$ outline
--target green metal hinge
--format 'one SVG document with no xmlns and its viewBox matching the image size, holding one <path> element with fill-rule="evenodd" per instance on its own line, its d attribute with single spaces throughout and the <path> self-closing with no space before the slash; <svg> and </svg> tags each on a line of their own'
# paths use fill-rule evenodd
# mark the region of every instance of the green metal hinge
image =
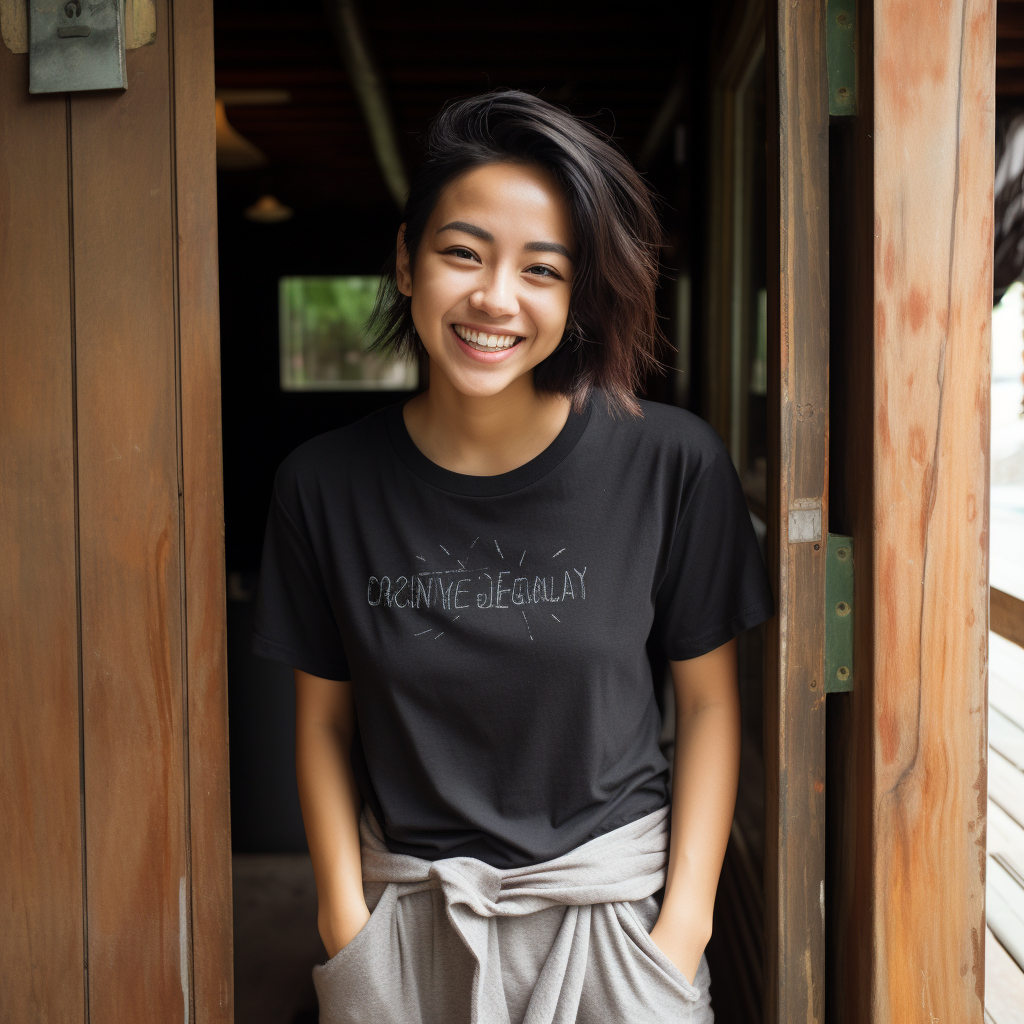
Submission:
<svg viewBox="0 0 1024 1024">
<path fill-rule="evenodd" d="M 849 537 L 830 533 L 827 537 L 826 566 L 825 648 L 825 693 L 846 692 L 853 690 L 854 589 L 853 540 Z"/>
<path fill-rule="evenodd" d="M 827 0 L 826 29 L 826 49 L 829 95 L 829 113 L 831 117 L 853 117 L 857 112 L 856 89 L 856 31 L 855 26 L 856 0 Z"/>
</svg>

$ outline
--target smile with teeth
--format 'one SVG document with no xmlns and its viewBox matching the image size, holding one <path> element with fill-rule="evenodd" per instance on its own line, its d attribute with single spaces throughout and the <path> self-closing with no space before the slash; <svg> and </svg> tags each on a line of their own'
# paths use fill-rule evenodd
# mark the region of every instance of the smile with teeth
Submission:
<svg viewBox="0 0 1024 1024">
<path fill-rule="evenodd" d="M 470 329 L 458 324 L 453 324 L 453 330 L 470 347 L 480 351 L 500 351 L 511 347 L 522 340 L 521 336 L 506 334 L 490 334 Z"/>
</svg>

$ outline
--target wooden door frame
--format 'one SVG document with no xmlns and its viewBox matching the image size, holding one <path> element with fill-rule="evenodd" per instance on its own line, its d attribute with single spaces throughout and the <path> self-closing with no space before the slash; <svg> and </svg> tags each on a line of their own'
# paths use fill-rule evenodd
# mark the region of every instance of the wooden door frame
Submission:
<svg viewBox="0 0 1024 1024">
<path fill-rule="evenodd" d="M 764 715 L 765 787 L 765 1020 L 771 1024 L 824 1021 L 825 744 L 824 629 L 825 566 L 828 523 L 829 307 L 828 242 L 828 100 L 824 64 L 824 2 L 793 3 L 770 0 L 766 5 L 766 44 L 768 167 L 768 552 L 776 599 L 776 619 L 767 634 Z"/>
<path fill-rule="evenodd" d="M 709 151 L 710 155 L 709 218 L 714 229 L 709 233 L 707 254 L 710 272 L 707 277 L 704 388 L 707 398 L 707 418 L 726 442 L 737 470 L 746 485 L 747 423 L 746 386 L 750 355 L 747 342 L 750 327 L 749 292 L 751 229 L 751 189 L 753 180 L 751 87 L 764 54 L 764 0 L 748 0 L 735 16 L 738 22 L 714 75 L 711 95 Z"/>
<path fill-rule="evenodd" d="M 766 681 L 766 1020 L 901 1023 L 911 1020 L 982 1023 L 984 995 L 984 910 L 988 603 L 987 586 L 989 324 L 991 309 L 995 1 L 965 0 L 941 7 L 898 0 L 862 0 L 857 9 L 858 117 L 842 131 L 830 197 L 828 91 L 824 49 L 827 4 L 772 1 L 768 6 L 770 172 L 769 255 L 779 275 L 780 291 L 769 296 L 770 429 L 774 431 L 769 524 L 779 612 Z M 831 921 L 825 918 L 825 702 L 822 685 L 823 556 L 830 519 L 833 532 L 853 535 L 855 562 L 854 693 L 830 696 L 828 747 L 837 776 L 829 780 Z M 821 510 L 821 547 L 786 536 L 789 512 Z M 840 419 L 829 431 L 830 391 Z M 828 479 L 830 441 L 837 481 Z M 826 1002 L 826 970 L 833 983 Z"/>
<path fill-rule="evenodd" d="M 22 7 L 6 4 L 0 59 L 0 387 L 0 601 L 5 638 L 0 647 L 0 794 L 7 858 L 0 889 L 9 916 L 0 938 L 0 985 L 5 1019 L 226 1024 L 233 1018 L 224 565 L 214 118 L 212 0 L 155 0 L 156 33 L 127 53 L 127 91 L 30 96 L 24 42 L 7 18 Z"/>
</svg>

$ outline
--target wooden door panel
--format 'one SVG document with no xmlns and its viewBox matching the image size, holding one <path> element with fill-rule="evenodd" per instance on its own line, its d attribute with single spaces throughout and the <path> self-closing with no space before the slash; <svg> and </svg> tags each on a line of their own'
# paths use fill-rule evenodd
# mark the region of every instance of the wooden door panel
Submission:
<svg viewBox="0 0 1024 1024">
<path fill-rule="evenodd" d="M 0 728 L 0 791 L 5 859 L 0 885 L 7 914 L 0 944 L 0 1018 L 6 1021 L 230 1022 L 233 1010 L 218 334 L 212 8 L 205 0 L 160 1 L 155 44 L 129 52 L 127 91 L 29 97 L 26 59 L 0 43 L 0 626 L 0 693 L 5 713 Z"/>
<path fill-rule="evenodd" d="M 175 192 L 178 238 L 177 265 L 184 537 L 186 657 L 184 669 L 187 688 L 194 981 L 194 1003 L 203 1009 L 203 1024 L 229 1024 L 233 1020 L 231 859 L 229 821 L 227 691 L 220 376 L 219 313 L 214 107 L 213 12 L 210 0 L 179 0 L 174 4 L 174 70 Z"/>
<path fill-rule="evenodd" d="M 69 251 L 67 106 L 63 96 L 30 98 L 27 93 L 27 59 L 0 46 L 0 155 L 0 226 L 0 624 L 0 700 L 4 724 L 0 732 L 0 840 L 3 850 L 0 891 L 4 927 L 0 928 L 0 1017 L 12 1021 L 83 1021 L 85 1013 L 79 734 L 79 659 L 76 587 L 73 332 Z"/>
<path fill-rule="evenodd" d="M 152 45 L 127 54 L 129 87 L 125 93 L 74 96 L 71 101 L 74 181 L 75 300 L 78 353 L 79 500 L 81 520 L 81 587 L 85 709 L 84 723 L 90 1002 L 94 1014 L 113 1021 L 182 1021 L 191 989 L 187 959 L 179 950 L 189 931 L 184 756 L 184 695 L 182 679 L 182 525 L 179 509 L 179 437 L 177 408 L 174 267 L 175 232 L 169 123 L 171 88 L 168 47 Z M 166 24 L 166 7 L 158 7 L 158 23 Z"/>
</svg>

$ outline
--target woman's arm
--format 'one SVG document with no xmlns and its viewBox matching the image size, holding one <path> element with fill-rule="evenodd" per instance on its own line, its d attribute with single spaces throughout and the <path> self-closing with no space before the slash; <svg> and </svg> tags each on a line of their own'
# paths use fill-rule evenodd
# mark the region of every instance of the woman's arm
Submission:
<svg viewBox="0 0 1024 1024">
<path fill-rule="evenodd" d="M 296 769 L 302 814 L 316 881 L 318 900 L 318 928 L 329 957 L 334 955 L 352 940 L 370 918 L 362 890 L 359 832 L 360 798 L 351 767 L 350 754 L 355 722 L 351 683 L 323 679 L 296 669 Z"/>
<path fill-rule="evenodd" d="M 671 832 L 666 891 L 660 916 L 650 937 L 691 982 L 711 933 L 714 901 L 732 821 L 738 784 L 740 747 L 740 718 L 735 639 L 714 650 L 691 660 L 670 662 L 676 698 L 676 737 L 673 774 Z"/>
</svg>

